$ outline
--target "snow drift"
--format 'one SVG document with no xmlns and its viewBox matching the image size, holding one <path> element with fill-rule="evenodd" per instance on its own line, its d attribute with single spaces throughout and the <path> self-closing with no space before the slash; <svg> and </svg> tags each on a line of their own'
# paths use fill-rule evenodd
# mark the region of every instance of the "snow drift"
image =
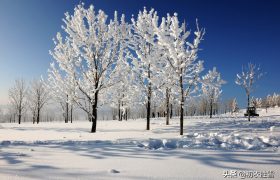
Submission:
<svg viewBox="0 0 280 180">
<path fill-rule="evenodd" d="M 262 150 L 270 148 L 277 149 L 280 144 L 280 137 L 271 136 L 267 137 L 263 136 L 258 137 L 256 136 L 242 136 L 238 134 L 233 134 L 227 135 L 229 134 L 215 133 L 190 133 L 185 135 L 178 139 L 150 139 L 145 141 L 139 142 L 134 141 L 137 146 L 149 149 L 165 149 L 188 148 L 211 149 L 221 149 L 234 150 L 238 149 L 245 150 Z"/>
<path fill-rule="evenodd" d="M 280 145 L 280 138 L 275 136 L 268 136 L 270 137 L 260 136 L 261 137 L 255 136 L 242 135 L 235 133 L 231 134 L 215 133 L 188 133 L 180 138 L 162 139 L 158 139 L 150 138 L 146 140 L 125 140 L 125 139 L 113 141 L 105 140 L 107 141 L 94 140 L 96 141 L 74 141 L 70 140 L 66 141 L 51 140 L 47 141 L 32 141 L 28 142 L 24 141 L 4 141 L 0 142 L 0 146 L 19 145 L 62 145 L 85 146 L 90 146 L 94 147 L 99 146 L 108 146 L 125 144 L 128 145 L 135 145 L 138 147 L 152 150 L 165 149 L 176 149 L 181 148 L 185 149 L 189 148 L 206 149 L 215 149 L 238 150 L 259 150 L 272 149 L 276 150 Z"/>
</svg>

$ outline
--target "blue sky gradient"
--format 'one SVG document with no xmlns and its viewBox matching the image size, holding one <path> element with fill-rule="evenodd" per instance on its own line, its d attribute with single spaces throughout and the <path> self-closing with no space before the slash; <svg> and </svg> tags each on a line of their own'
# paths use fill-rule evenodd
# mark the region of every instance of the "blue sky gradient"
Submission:
<svg viewBox="0 0 280 180">
<path fill-rule="evenodd" d="M 249 62 L 255 63 L 261 66 L 266 75 L 259 81 L 258 86 L 253 94 L 256 97 L 262 97 L 280 91 L 280 59 L 280 34 L 280 1 L 274 0 L 189 0 L 184 1 L 178 0 L 169 0 L 165 1 L 155 0 L 139 0 L 135 1 L 129 0 L 99 0 L 94 1 L 84 1 L 86 5 L 93 4 L 96 9 L 102 9 L 112 18 L 115 9 L 120 13 L 125 13 L 128 21 L 132 14 L 137 15 L 139 10 L 142 10 L 145 5 L 149 9 L 154 7 L 160 16 L 164 16 L 168 13 L 172 14 L 177 12 L 181 21 L 186 20 L 187 24 L 191 29 L 195 29 L 195 19 L 198 18 L 200 26 L 206 28 L 206 34 L 204 40 L 201 45 L 202 50 L 199 53 L 199 58 L 205 61 L 205 73 L 214 66 L 221 72 L 222 76 L 227 82 L 223 87 L 223 93 L 222 98 L 227 99 L 237 97 L 240 105 L 244 106 L 246 99 L 244 90 L 237 86 L 234 82 L 237 73 L 241 72 L 241 67 Z M 6 104 L 8 101 L 8 90 L 13 84 L 15 79 L 19 78 L 23 78 L 28 81 L 41 76 L 46 77 L 49 64 L 53 61 L 48 52 L 53 46 L 52 39 L 58 31 L 62 31 L 61 26 L 63 24 L 62 19 L 66 10 L 72 14 L 74 7 L 81 1 L 59 0 L 0 0 L 0 104 Z"/>
</svg>

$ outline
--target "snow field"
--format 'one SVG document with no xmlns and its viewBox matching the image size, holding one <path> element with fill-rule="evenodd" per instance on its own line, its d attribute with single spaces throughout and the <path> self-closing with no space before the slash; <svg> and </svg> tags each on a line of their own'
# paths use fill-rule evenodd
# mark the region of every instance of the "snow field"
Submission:
<svg viewBox="0 0 280 180">
<path fill-rule="evenodd" d="M 170 119 L 171 125 L 166 126 L 164 118 L 152 119 L 150 132 L 145 130 L 146 123 L 144 119 L 123 121 L 98 121 L 96 134 L 89 133 L 91 122 L 75 122 L 71 125 L 60 122 L 34 124 L 30 123 L 16 124 L 1 124 L 0 131 L 0 179 L 223 179 L 223 170 L 242 170 L 265 171 L 271 170 L 275 172 L 275 179 L 280 178 L 279 174 L 280 154 L 279 147 L 280 131 L 279 116 L 270 111 L 257 118 L 252 118 L 252 122 L 248 122 L 238 114 L 237 118 L 228 116 L 216 117 L 212 119 L 205 117 L 189 117 L 185 119 L 184 135 L 179 137 L 179 119 Z"/>
</svg>

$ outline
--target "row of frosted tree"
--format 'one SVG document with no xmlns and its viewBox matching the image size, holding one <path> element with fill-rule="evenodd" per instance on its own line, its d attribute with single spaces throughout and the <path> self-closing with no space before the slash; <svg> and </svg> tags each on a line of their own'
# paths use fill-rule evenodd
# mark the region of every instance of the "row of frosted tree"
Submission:
<svg viewBox="0 0 280 180">
<path fill-rule="evenodd" d="M 273 95 L 267 95 L 266 97 L 262 98 L 252 98 L 251 101 L 251 105 L 257 108 L 269 108 L 280 107 L 280 95 L 276 93 L 273 93 Z"/>
<path fill-rule="evenodd" d="M 119 17 L 116 11 L 113 19 L 109 19 L 103 10 L 96 11 L 92 5 L 86 9 L 82 3 L 75 7 L 73 16 L 65 12 L 63 29 L 63 33 L 59 32 L 54 40 L 55 48 L 49 52 L 55 60 L 50 67 L 47 82 L 48 89 L 50 89 L 51 95 L 78 107 L 87 113 L 92 123 L 91 132 L 96 132 L 97 122 L 97 108 L 109 104 L 117 108 L 119 114 L 125 115 L 129 108 L 142 106 L 146 108 L 147 131 L 150 129 L 150 123 L 152 104 L 165 101 L 166 122 L 169 123 L 171 101 L 179 106 L 180 115 L 180 134 L 183 134 L 184 107 L 191 96 L 199 91 L 204 91 L 209 99 L 209 103 L 213 105 L 221 93 L 220 87 L 224 82 L 215 68 L 202 77 L 203 62 L 198 59 L 199 46 L 205 33 L 204 29 L 199 28 L 198 23 L 193 33 L 186 27 L 186 23 L 180 23 L 176 13 L 160 18 L 154 9 L 140 11 L 137 17 L 132 16 L 131 21 L 127 22 L 124 14 Z"/>
<path fill-rule="evenodd" d="M 18 123 L 20 124 L 24 115 L 27 111 L 31 111 L 32 119 L 33 123 L 39 123 L 40 121 L 41 113 L 43 108 L 49 100 L 50 98 L 49 94 L 43 82 L 39 80 L 34 80 L 29 84 L 28 84 L 22 79 L 18 79 L 17 81 L 16 79 L 14 86 L 10 88 L 8 93 L 10 102 L 9 115 L 10 122 L 15 121 L 16 117 L 18 119 Z"/>
<path fill-rule="evenodd" d="M 168 14 L 160 19 L 154 8 L 147 12 L 146 7 L 128 22 L 124 14 L 119 17 L 116 11 L 113 19 L 109 19 L 103 10 L 96 11 L 92 5 L 87 9 L 82 2 L 74 8 L 74 14 L 65 13 L 64 23 L 62 27 L 63 33 L 58 32 L 54 40 L 54 48 L 49 52 L 54 60 L 48 71 L 48 76 L 47 80 L 34 81 L 28 89 L 23 80 L 16 81 L 15 86 L 9 90 L 10 101 L 20 124 L 26 102 L 28 102 L 33 119 L 33 123 L 40 121 L 40 114 L 43 107 L 50 98 L 56 101 L 62 107 L 63 115 L 65 122 L 72 121 L 73 117 L 73 107 L 78 108 L 86 113 L 88 120 L 92 122 L 91 132 L 96 132 L 98 108 L 110 105 L 113 109 L 111 118 L 121 120 L 130 118 L 146 116 L 146 129 L 150 130 L 150 117 L 165 117 L 167 126 L 170 118 L 174 115 L 180 117 L 180 134 L 183 134 L 184 115 L 210 115 L 210 118 L 221 110 L 234 112 L 238 110 L 236 99 L 223 105 L 218 101 L 222 92 L 221 87 L 225 82 L 215 67 L 202 76 L 203 62 L 198 59 L 199 46 L 206 31 L 197 25 L 192 34 L 190 29 L 186 27 L 186 23 L 180 23 L 177 14 L 172 15 Z M 241 73 L 237 75 L 236 84 L 241 86 L 246 92 L 249 108 L 251 95 L 256 81 L 263 75 L 256 65 L 249 63 L 247 68 L 243 69 Z"/>
<path fill-rule="evenodd" d="M 45 81 L 41 79 L 37 79 L 30 82 L 29 83 L 23 79 L 17 79 L 12 87 L 10 88 L 8 93 L 9 97 L 9 106 L 6 108 L 5 113 L 3 111 L 0 115 L 2 121 L 11 122 L 18 122 L 20 125 L 22 121 L 28 121 L 32 120 L 33 124 L 38 123 L 42 121 L 52 121 L 56 120 L 61 119 L 60 112 L 61 112 L 63 118 L 66 123 L 73 122 L 74 114 L 73 115 L 74 108 L 73 104 L 68 103 L 67 99 L 60 99 L 57 97 L 52 96 Z M 77 115 L 75 118 L 77 119 Z"/>
</svg>

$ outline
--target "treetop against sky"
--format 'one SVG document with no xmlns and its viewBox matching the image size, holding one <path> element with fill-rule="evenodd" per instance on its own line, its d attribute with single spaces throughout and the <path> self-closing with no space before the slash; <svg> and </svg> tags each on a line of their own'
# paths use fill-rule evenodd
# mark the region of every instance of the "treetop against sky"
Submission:
<svg viewBox="0 0 280 180">
<path fill-rule="evenodd" d="M 242 65 L 246 65 L 250 62 L 260 65 L 266 74 L 259 82 L 259 86 L 253 94 L 256 97 L 266 96 L 267 94 L 279 91 L 280 83 L 278 79 L 280 75 L 279 68 L 280 63 L 279 59 L 280 55 L 279 46 L 280 36 L 276 35 L 280 32 L 280 14 L 279 9 L 280 5 L 279 1 L 252 0 L 224 1 L 219 0 L 209 1 L 182 1 L 176 0 L 168 1 L 161 1 L 157 0 L 147 1 L 108 0 L 104 1 L 84 1 L 86 6 L 93 4 L 96 9 L 101 9 L 112 18 L 115 10 L 126 15 L 126 21 L 130 22 L 132 15 L 136 16 L 139 10 L 143 10 L 144 5 L 147 9 L 153 8 L 157 11 L 160 18 L 164 16 L 168 13 L 173 14 L 176 12 L 181 22 L 186 21 L 189 28 L 195 30 L 195 22 L 197 17 L 200 26 L 206 29 L 204 40 L 201 44 L 201 49 L 198 54 L 200 60 L 204 60 L 205 69 L 204 74 L 214 66 L 220 71 L 223 78 L 228 83 L 223 86 L 223 99 L 231 98 L 236 96 L 241 103 L 245 105 L 245 96 L 243 91 L 234 83 L 236 74 L 241 71 Z M 0 104 L 7 104 L 8 100 L 8 90 L 12 85 L 16 78 L 23 78 L 27 80 L 31 80 L 41 76 L 46 77 L 49 65 L 53 60 L 48 51 L 53 48 L 53 39 L 58 31 L 61 31 L 62 20 L 66 11 L 72 14 L 75 6 L 80 1 L 52 0 L 28 0 L 24 1 L 18 0 L 0 0 L 0 59 L 1 63 L 0 70 Z"/>
</svg>

